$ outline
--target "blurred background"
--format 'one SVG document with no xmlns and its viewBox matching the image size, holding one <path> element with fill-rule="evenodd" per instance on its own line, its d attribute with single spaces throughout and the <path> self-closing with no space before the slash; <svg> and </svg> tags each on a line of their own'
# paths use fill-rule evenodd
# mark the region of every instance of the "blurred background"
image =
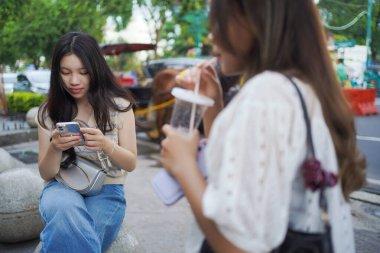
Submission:
<svg viewBox="0 0 380 253">
<path fill-rule="evenodd" d="M 149 68 L 145 67 L 152 60 L 183 57 L 190 58 L 209 57 L 211 46 L 207 36 L 208 32 L 207 17 L 208 12 L 206 0 L 131 0 L 127 1 L 113 0 L 84 0 L 80 1 L 70 0 L 14 0 L 0 2 L 0 71 L 3 75 L 3 90 L 6 94 L 19 91 L 29 91 L 45 95 L 48 90 L 48 72 L 54 44 L 59 37 L 68 31 L 83 31 L 96 37 L 101 46 L 118 43 L 134 43 L 153 44 L 153 48 L 124 49 L 124 51 L 109 51 L 104 55 L 123 86 L 142 86 L 149 85 L 149 78 L 153 78 L 158 71 L 169 66 L 162 61 Z M 347 79 L 343 79 L 344 87 L 377 87 L 379 80 L 378 72 L 379 66 L 377 54 L 380 50 L 380 6 L 378 0 L 316 0 L 325 27 L 329 50 L 334 63 L 343 58 Z M 180 60 L 179 64 L 171 62 L 171 67 L 180 68 L 191 63 Z"/>
</svg>

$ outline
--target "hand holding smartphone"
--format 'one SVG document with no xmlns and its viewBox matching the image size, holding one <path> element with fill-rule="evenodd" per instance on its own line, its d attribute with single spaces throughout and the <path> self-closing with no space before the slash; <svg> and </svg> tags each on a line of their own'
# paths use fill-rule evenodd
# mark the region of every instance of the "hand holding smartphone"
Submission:
<svg viewBox="0 0 380 253">
<path fill-rule="evenodd" d="M 82 141 L 77 145 L 81 146 L 85 145 L 85 140 L 83 135 L 80 130 L 80 127 L 78 122 L 58 122 L 56 125 L 57 128 L 60 134 L 60 136 L 80 136 L 82 137 Z"/>
</svg>

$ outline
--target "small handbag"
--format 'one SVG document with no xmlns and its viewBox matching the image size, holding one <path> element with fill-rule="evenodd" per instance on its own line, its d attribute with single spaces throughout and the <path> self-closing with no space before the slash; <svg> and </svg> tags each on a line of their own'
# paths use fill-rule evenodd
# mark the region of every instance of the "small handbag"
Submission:
<svg viewBox="0 0 380 253">
<path fill-rule="evenodd" d="M 333 253 L 333 244 L 331 238 L 331 232 L 329 219 L 327 209 L 327 203 L 325 195 L 325 188 L 333 186 L 337 184 L 337 178 L 335 174 L 325 171 L 321 166 L 320 162 L 316 159 L 315 154 L 311 130 L 310 120 L 307 112 L 306 105 L 301 92 L 295 82 L 290 77 L 286 76 L 295 88 L 300 99 L 306 124 L 307 136 L 307 146 L 308 154 L 301 168 L 304 180 L 305 187 L 313 191 L 320 190 L 320 197 L 319 201 L 321 220 L 324 224 L 324 231 L 321 233 L 311 233 L 296 231 L 288 229 L 284 240 L 281 245 L 272 251 L 272 253 Z M 200 253 L 213 253 L 213 250 L 206 240 L 204 240 L 201 248 Z"/>
<path fill-rule="evenodd" d="M 78 155 L 76 161 L 71 163 L 67 168 L 60 169 L 58 174 L 55 176 L 56 180 L 85 196 L 93 196 L 99 194 L 102 188 L 107 175 L 108 170 L 111 166 L 108 156 L 103 153 L 105 152 L 97 151 L 98 159 L 100 160 L 101 168 L 93 162 L 79 156 Z"/>
</svg>

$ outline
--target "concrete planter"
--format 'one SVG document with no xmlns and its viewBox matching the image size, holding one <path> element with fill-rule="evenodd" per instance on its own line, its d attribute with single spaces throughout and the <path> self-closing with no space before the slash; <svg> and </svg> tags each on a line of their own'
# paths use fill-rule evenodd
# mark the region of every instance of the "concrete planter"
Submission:
<svg viewBox="0 0 380 253">
<path fill-rule="evenodd" d="M 9 169 L 0 173 L 0 228 L 0 242 L 7 243 L 11 243 L 20 242 L 37 238 L 42 230 L 43 226 L 38 207 L 39 198 L 43 185 L 42 179 L 36 175 L 27 168 L 17 168 L 15 169 Z"/>
<path fill-rule="evenodd" d="M 0 173 L 3 171 L 10 169 L 21 167 L 25 166 L 24 165 L 24 164 L 13 157 L 5 150 L 1 148 L 0 149 L 0 159 L 1 163 L 0 168 Z"/>
<path fill-rule="evenodd" d="M 34 107 L 30 109 L 26 114 L 26 121 L 31 128 L 37 128 L 38 126 L 35 120 L 35 118 L 38 112 L 39 107 Z"/>
</svg>

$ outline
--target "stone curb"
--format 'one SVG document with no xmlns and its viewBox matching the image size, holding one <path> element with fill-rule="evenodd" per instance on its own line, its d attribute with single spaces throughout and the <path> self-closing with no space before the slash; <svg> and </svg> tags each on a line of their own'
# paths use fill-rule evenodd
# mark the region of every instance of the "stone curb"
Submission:
<svg viewBox="0 0 380 253">
<path fill-rule="evenodd" d="M 20 131 L 22 130 L 18 131 L 4 132 L 0 134 L 0 147 L 13 145 L 21 143 L 26 142 L 36 141 L 38 138 L 38 132 L 37 128 L 33 128 Z"/>
<path fill-rule="evenodd" d="M 356 200 L 379 206 L 380 206 L 380 195 L 369 193 L 365 191 L 354 191 L 350 196 L 350 198 Z"/>
</svg>

